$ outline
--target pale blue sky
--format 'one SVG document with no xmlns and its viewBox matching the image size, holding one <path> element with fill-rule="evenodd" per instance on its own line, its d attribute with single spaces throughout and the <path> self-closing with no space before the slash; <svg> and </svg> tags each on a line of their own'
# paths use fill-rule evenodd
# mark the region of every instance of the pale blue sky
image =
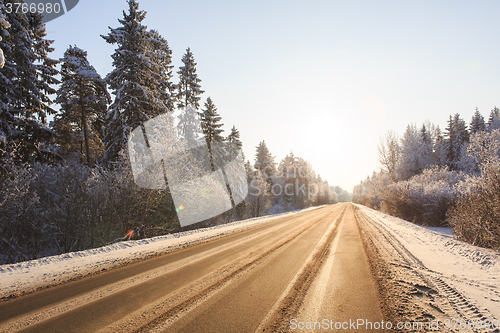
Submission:
<svg viewBox="0 0 500 333">
<path fill-rule="evenodd" d="M 338 185 L 349 190 L 378 167 L 376 148 L 380 136 L 390 129 L 402 134 L 409 123 L 421 124 L 428 119 L 444 128 L 449 114 L 459 113 L 469 122 L 476 105 L 486 118 L 493 107 L 500 104 L 500 1 L 198 1 L 162 1 L 142 0 L 139 7 L 148 12 L 144 24 L 159 31 L 170 43 L 176 72 L 187 47 L 191 47 L 198 65 L 198 73 L 204 91 L 203 100 L 210 96 L 218 108 L 228 131 L 233 124 L 240 130 L 246 156 L 253 162 L 255 146 L 264 139 L 278 163 L 289 151 L 310 161 L 316 171 L 332 185 Z M 107 45 L 100 35 L 120 25 L 117 20 L 128 7 L 125 0 L 80 0 L 79 4 L 67 14 L 47 24 L 48 37 L 55 40 L 53 57 L 61 57 L 67 47 L 72 43 L 88 51 L 90 61 L 103 77 L 110 71 L 114 46 Z"/>
</svg>

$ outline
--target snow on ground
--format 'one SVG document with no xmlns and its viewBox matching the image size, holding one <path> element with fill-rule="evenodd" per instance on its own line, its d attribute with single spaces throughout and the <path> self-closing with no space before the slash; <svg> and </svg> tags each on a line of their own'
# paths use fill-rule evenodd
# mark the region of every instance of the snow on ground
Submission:
<svg viewBox="0 0 500 333">
<path fill-rule="evenodd" d="M 177 248 L 240 231 L 262 224 L 267 223 L 291 214 L 296 214 L 296 211 L 239 221 L 213 227 L 193 230 L 146 239 L 125 241 L 98 248 L 52 256 L 13 264 L 0 265 L 0 299 L 13 295 L 19 295 L 52 285 L 56 285 L 70 280 L 122 265 L 134 261 L 142 259 Z M 312 207 L 299 212 L 316 209 L 320 207 Z"/>
<path fill-rule="evenodd" d="M 439 274 L 444 281 L 476 304 L 479 308 L 488 310 L 496 319 L 500 319 L 500 253 L 490 249 L 481 248 L 458 240 L 454 238 L 449 228 L 437 228 L 423 227 L 389 215 L 358 205 L 362 212 L 385 228 L 389 232 L 415 257 L 432 272 Z"/>
</svg>

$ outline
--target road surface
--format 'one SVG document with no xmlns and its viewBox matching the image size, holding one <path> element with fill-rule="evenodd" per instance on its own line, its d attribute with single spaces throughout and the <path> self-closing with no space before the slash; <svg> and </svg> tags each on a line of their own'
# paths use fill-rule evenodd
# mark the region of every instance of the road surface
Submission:
<svg viewBox="0 0 500 333">
<path fill-rule="evenodd" d="M 343 203 L 324 207 L 291 215 L 253 228 L 110 271 L 0 303 L 0 331 L 11 332 L 259 332 L 298 331 L 308 326 L 361 319 L 376 322 L 384 320 L 378 288 L 366 253 L 361 230 L 352 203 Z M 349 328 L 342 331 L 364 331 Z"/>
</svg>

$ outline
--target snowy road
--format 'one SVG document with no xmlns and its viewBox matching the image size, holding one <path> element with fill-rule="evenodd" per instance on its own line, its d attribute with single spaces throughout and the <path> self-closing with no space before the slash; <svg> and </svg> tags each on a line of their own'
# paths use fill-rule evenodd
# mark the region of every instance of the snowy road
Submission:
<svg viewBox="0 0 500 333">
<path fill-rule="evenodd" d="M 355 332 L 371 331 L 366 324 L 390 323 L 394 331 L 428 331 L 429 322 L 437 322 L 441 331 L 494 331 L 482 329 L 447 329 L 442 325 L 453 320 L 474 320 L 478 323 L 498 318 L 499 291 L 498 270 L 500 260 L 496 252 L 476 248 L 455 240 L 449 235 L 416 226 L 357 205 L 344 203 L 271 218 L 259 219 L 240 224 L 233 232 L 226 232 L 236 225 L 205 231 L 219 236 L 207 238 L 198 235 L 199 242 L 185 241 L 186 247 L 181 246 L 162 255 L 94 274 L 88 277 L 15 298 L 6 298 L 0 304 L 0 332 L 201 332 L 350 331 Z M 40 262 L 19 265 L 21 273 L 16 271 L 16 266 L 0 266 L 0 281 L 3 289 L 23 288 L 29 291 L 28 282 L 38 283 L 37 272 L 47 270 Z M 77 272 L 84 269 L 75 264 L 77 256 L 69 255 L 64 257 L 47 259 L 49 263 L 73 268 Z M 103 253 L 109 250 L 96 251 L 95 262 L 103 262 Z M 414 327 L 395 329 L 397 323 L 413 323 Z M 144 250 L 159 242 L 139 245 Z M 161 241 L 170 245 L 173 241 L 169 238 Z M 439 256 L 448 263 L 439 265 Z M 14 277 L 26 280 L 15 282 Z"/>
</svg>

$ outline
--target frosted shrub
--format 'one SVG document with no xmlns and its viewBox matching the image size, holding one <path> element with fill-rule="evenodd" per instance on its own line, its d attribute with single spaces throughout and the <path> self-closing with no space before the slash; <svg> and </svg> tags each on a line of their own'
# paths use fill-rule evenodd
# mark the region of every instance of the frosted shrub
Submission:
<svg viewBox="0 0 500 333">
<path fill-rule="evenodd" d="M 466 189 L 450 210 L 448 221 L 456 237 L 475 245 L 492 248 L 498 250 L 500 249 L 500 163 L 498 160 L 489 162 L 484 165 L 482 178 L 472 177 L 467 180 L 471 183 L 465 182 L 458 185 Z"/>
<path fill-rule="evenodd" d="M 91 168 L 74 161 L 56 165 L 15 163 L 15 157 L 1 159 L 0 171 L 0 263 L 9 263 L 39 258 L 39 257 L 86 249 L 103 245 L 125 238 L 127 230 L 146 224 L 148 236 L 167 233 L 175 228 L 175 211 L 169 205 L 166 190 L 148 190 L 139 188 L 135 183 L 129 167 L 125 162 L 118 164 L 112 170 L 100 167 Z"/>
<path fill-rule="evenodd" d="M 379 209 L 382 201 L 382 195 L 387 187 L 394 182 L 393 178 L 390 173 L 381 172 L 379 173 L 374 173 L 372 177 L 362 182 L 354 191 L 352 201 L 366 206 L 375 209 Z"/>
<path fill-rule="evenodd" d="M 449 205 L 457 198 L 457 193 L 454 186 L 459 180 L 463 179 L 463 175 L 449 170 L 445 168 L 441 169 L 435 167 L 433 168 L 424 170 L 422 174 L 417 175 L 406 181 L 401 181 L 390 185 L 383 189 L 381 196 L 381 210 L 391 215 L 399 217 L 418 224 L 436 226 L 440 226 L 445 224 L 446 215 Z"/>
<path fill-rule="evenodd" d="M 28 166 L 24 164 L 19 168 L 14 162 L 15 156 L 11 156 L 1 159 L 0 173 L 0 262 L 13 262 L 23 260 L 35 259 L 45 245 L 42 235 L 48 226 L 43 223 L 39 218 L 41 211 L 39 196 L 32 189 L 33 185 L 36 181 L 36 176 L 31 171 Z"/>
</svg>

